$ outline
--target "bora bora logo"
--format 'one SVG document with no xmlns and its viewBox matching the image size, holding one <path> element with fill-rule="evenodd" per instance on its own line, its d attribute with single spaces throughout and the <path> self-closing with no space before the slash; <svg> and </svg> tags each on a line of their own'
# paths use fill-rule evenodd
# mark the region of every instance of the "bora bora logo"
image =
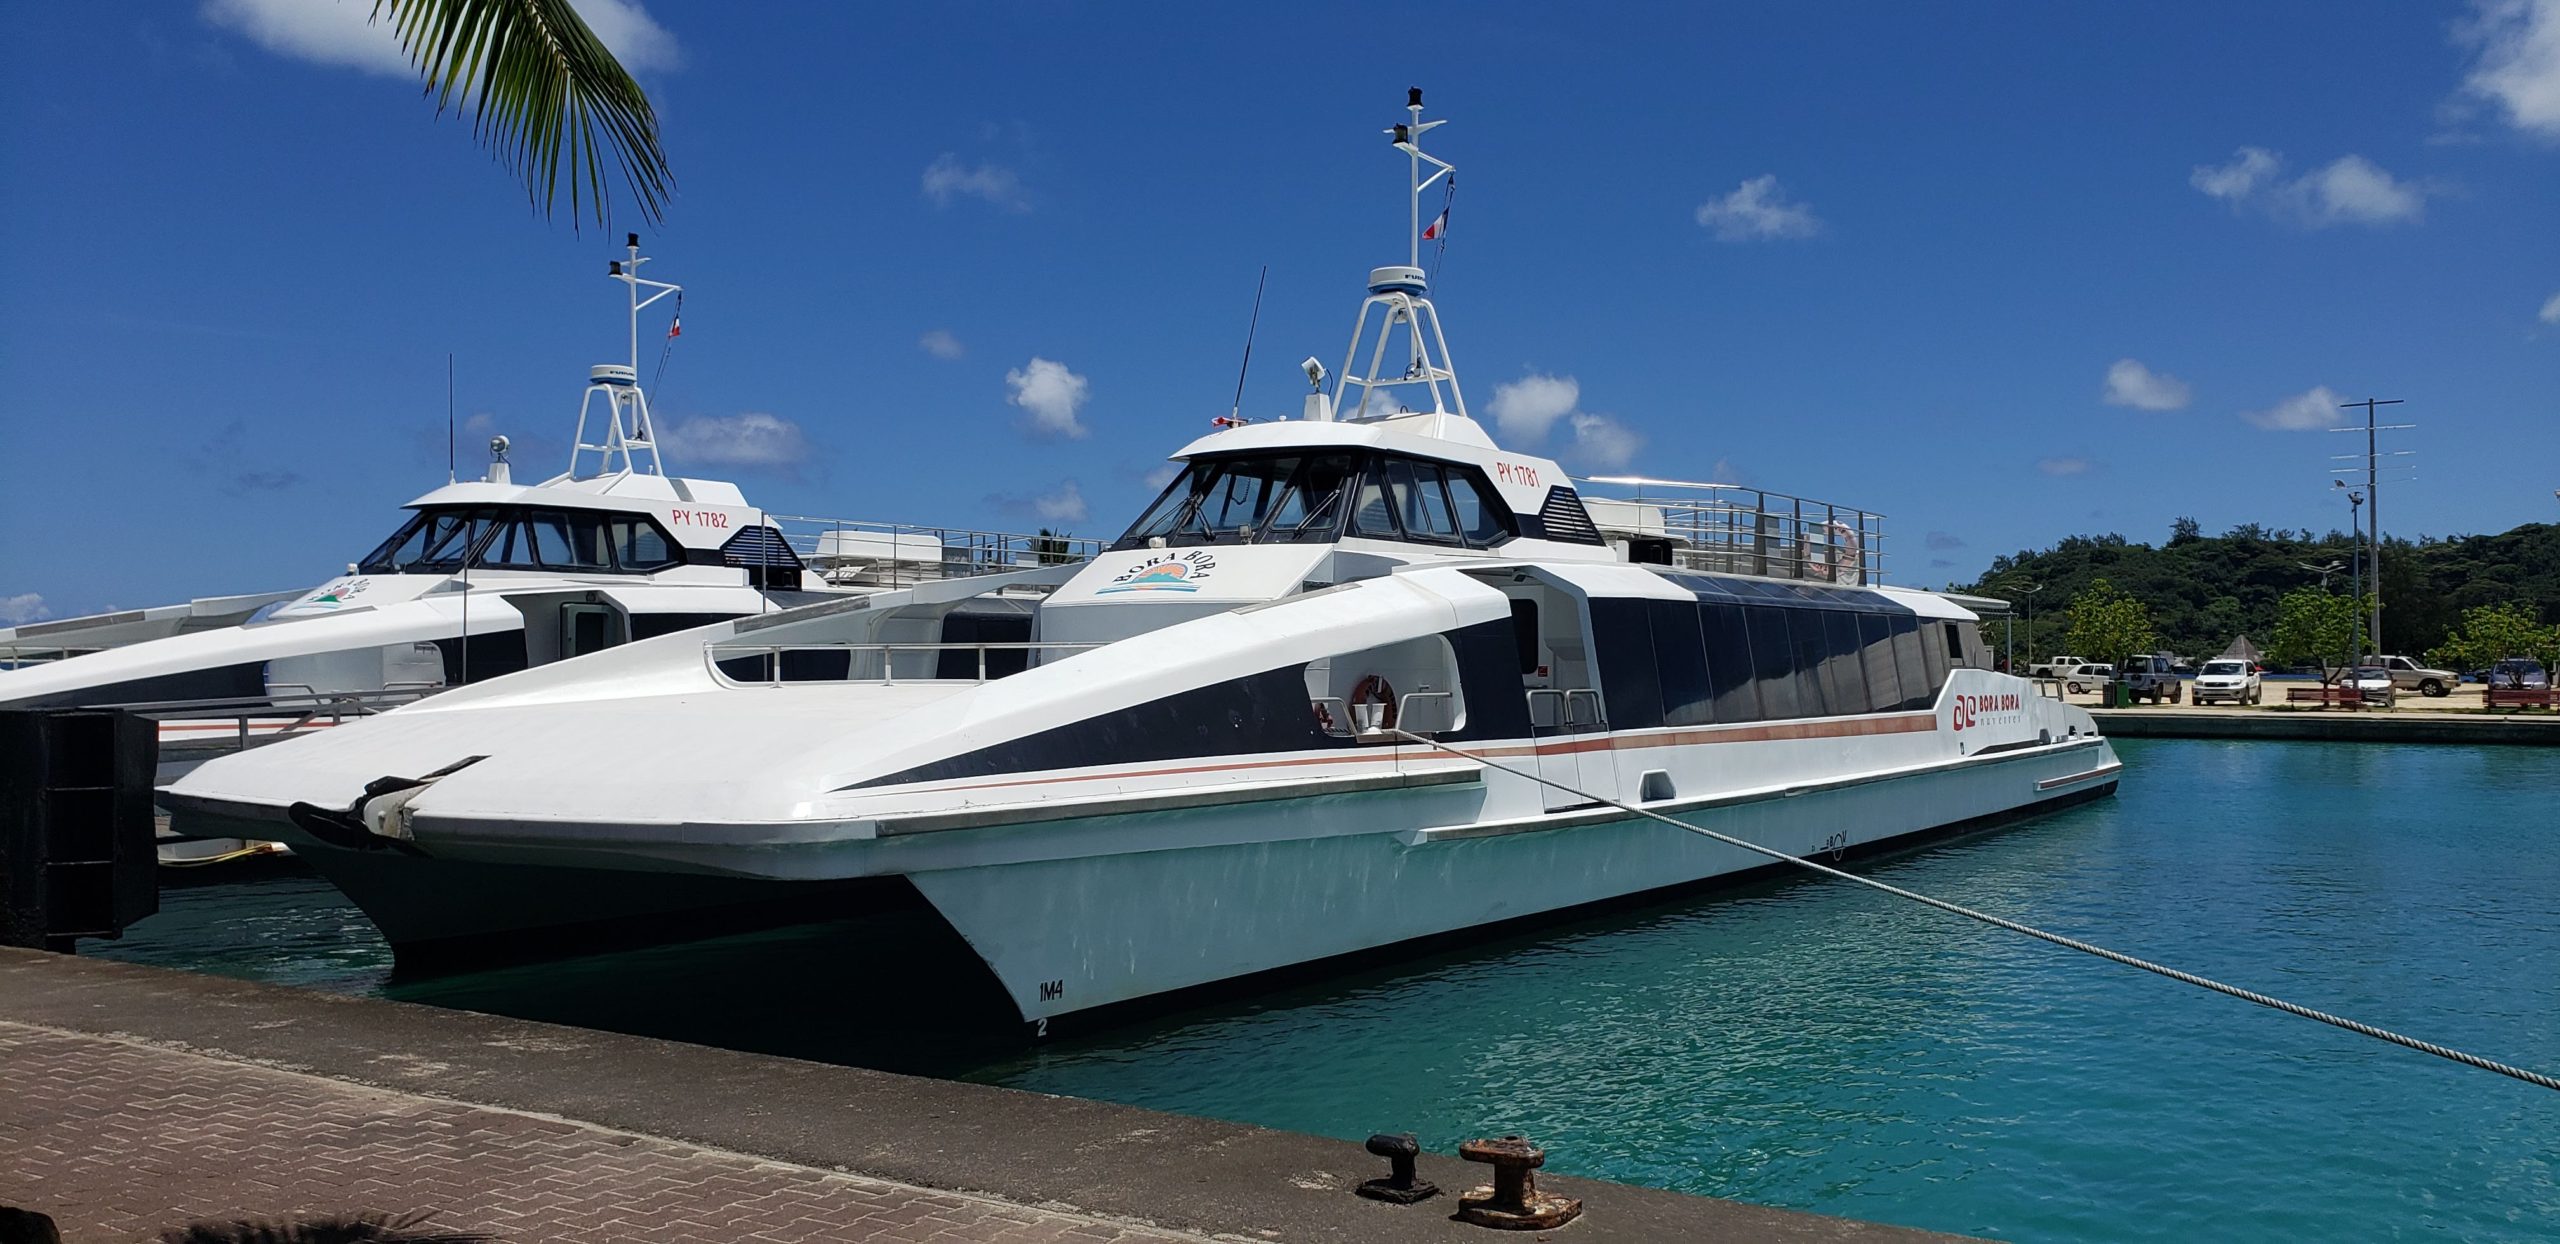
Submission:
<svg viewBox="0 0 2560 1244">
<path fill-rule="evenodd" d="M 1109 584 L 1097 590 L 1096 596 L 1137 592 L 1197 592 L 1200 583 L 1210 577 L 1216 566 L 1215 557 L 1203 549 L 1181 554 L 1162 554 L 1143 560 L 1113 578 Z"/>
</svg>

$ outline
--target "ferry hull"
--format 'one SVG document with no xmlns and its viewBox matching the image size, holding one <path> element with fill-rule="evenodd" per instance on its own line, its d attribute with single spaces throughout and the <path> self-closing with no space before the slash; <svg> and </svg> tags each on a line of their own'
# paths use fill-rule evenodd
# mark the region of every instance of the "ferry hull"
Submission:
<svg viewBox="0 0 2560 1244">
<path fill-rule="evenodd" d="M 329 846 L 280 821 L 239 822 L 234 832 L 283 839 L 372 918 L 410 971 L 696 936 L 742 927 L 912 909 L 918 895 L 988 968 L 1022 1019 L 1030 1023 L 1319 961 L 1784 866 L 1772 858 L 1603 805 L 1490 822 L 1478 815 L 1488 800 L 1518 807 L 1521 780 L 1491 767 L 1465 775 L 1423 756 L 1411 780 L 1356 793 L 1246 800 L 1223 806 L 1010 823 L 833 845 L 824 867 L 749 875 L 661 857 L 655 866 L 586 867 L 549 853 L 463 857 Z M 2089 737 L 1872 774 L 1660 804 L 1667 815 L 1793 855 L 1834 859 L 1973 825 L 2024 818 L 2113 791 L 2120 767 L 2103 738 Z M 196 818 L 194 833 L 226 823 Z"/>
<path fill-rule="evenodd" d="M 913 874 L 914 885 L 990 967 L 1025 1020 L 1034 1021 L 1300 964 L 1752 872 L 1776 863 L 1770 857 L 1611 809 L 1547 818 L 1557 826 L 1373 832 L 1067 858 Z M 1962 765 L 1677 813 L 1678 818 L 1796 856 L 1845 855 L 1954 828 L 2032 815 L 2113 791 L 2118 765 L 2104 742 L 2090 740 Z M 1337 814 L 1397 822 L 1393 801 L 1427 797 L 1401 793 L 1344 800 Z"/>
</svg>

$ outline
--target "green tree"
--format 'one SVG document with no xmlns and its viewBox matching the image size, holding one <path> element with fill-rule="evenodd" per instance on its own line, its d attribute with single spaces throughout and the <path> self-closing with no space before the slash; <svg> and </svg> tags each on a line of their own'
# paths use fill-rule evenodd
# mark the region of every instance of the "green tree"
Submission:
<svg viewBox="0 0 2560 1244">
<path fill-rule="evenodd" d="M 2307 587 L 2294 590 L 2278 600 L 2275 627 L 2266 646 L 2267 656 L 2280 663 L 2316 662 L 2323 668 L 2323 682 L 2333 679 L 2330 671 L 2342 668 L 2352 659 L 2359 644 L 2363 614 L 2357 597 Z"/>
<path fill-rule="evenodd" d="M 1069 533 L 1059 532 L 1043 527 L 1033 539 L 1031 545 L 1036 564 L 1045 566 L 1069 563 L 1076 559 L 1071 549 L 1071 537 Z"/>
<path fill-rule="evenodd" d="M 2106 578 L 2097 578 L 2073 600 L 2068 609 L 2067 647 L 2085 658 L 2106 662 L 2119 662 L 2134 653 L 2150 651 L 2156 634 L 2148 608 L 2140 601 L 2119 590 Z"/>
<path fill-rule="evenodd" d="M 2508 657 L 2531 657 L 2549 667 L 2560 664 L 2560 625 L 2541 625 L 2530 606 L 2518 601 L 2473 607 L 2464 613 L 2458 629 L 2442 645 L 2430 651 L 2429 660 L 2456 671 L 2481 668 Z"/>
<path fill-rule="evenodd" d="M 660 221 L 673 184 L 652 106 L 636 82 L 575 11 L 570 0 L 374 0 L 373 20 L 388 19 L 436 102 L 438 114 L 471 110 L 474 138 L 517 174 L 534 206 L 551 216 L 564 178 L 571 196 L 571 224 L 591 213 L 599 226 L 609 224 L 606 165 L 615 165 L 640 214 L 653 224 Z"/>
</svg>

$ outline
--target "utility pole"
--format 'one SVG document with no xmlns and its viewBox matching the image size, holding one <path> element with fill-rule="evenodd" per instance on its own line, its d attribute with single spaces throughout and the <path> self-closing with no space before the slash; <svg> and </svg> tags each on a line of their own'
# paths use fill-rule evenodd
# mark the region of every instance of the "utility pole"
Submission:
<svg viewBox="0 0 2560 1244">
<path fill-rule="evenodd" d="M 2368 449 L 2361 455 L 2334 455 L 2333 460 L 2362 457 L 2367 478 L 2363 498 L 2372 506 L 2367 515 L 2371 533 L 2358 532 L 2359 536 L 2367 539 L 2370 552 L 2366 560 L 2371 569 L 2373 589 L 2366 639 L 2377 656 L 2382 649 L 2380 570 L 2380 530 L 2378 497 L 2379 467 L 2378 432 L 2384 430 L 2404 430 L 2415 428 L 2414 424 L 2380 425 L 2375 421 L 2379 405 L 2402 404 L 2404 399 L 2368 399 L 2357 402 L 2342 403 L 2340 409 L 2365 408 L 2368 421 L 2361 427 L 2332 428 L 2332 432 L 2365 432 Z M 2334 473 L 2351 476 L 2353 468 L 2345 468 Z M 2405 456 L 2414 451 L 2395 451 L 2393 456 Z M 2345 480 L 2337 480 L 2336 485 L 2345 486 Z"/>
</svg>

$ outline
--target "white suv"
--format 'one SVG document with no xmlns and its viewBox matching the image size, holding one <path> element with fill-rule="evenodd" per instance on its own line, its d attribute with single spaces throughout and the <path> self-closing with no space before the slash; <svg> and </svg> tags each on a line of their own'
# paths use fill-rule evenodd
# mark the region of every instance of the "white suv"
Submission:
<svg viewBox="0 0 2560 1244">
<path fill-rule="evenodd" d="M 2251 661 L 2234 658 L 2216 658 L 2205 663 L 2194 680 L 2192 690 L 2194 702 L 2199 705 L 2225 701 L 2235 704 L 2258 704 L 2261 700 L 2263 691 L 2260 677 Z"/>
</svg>

